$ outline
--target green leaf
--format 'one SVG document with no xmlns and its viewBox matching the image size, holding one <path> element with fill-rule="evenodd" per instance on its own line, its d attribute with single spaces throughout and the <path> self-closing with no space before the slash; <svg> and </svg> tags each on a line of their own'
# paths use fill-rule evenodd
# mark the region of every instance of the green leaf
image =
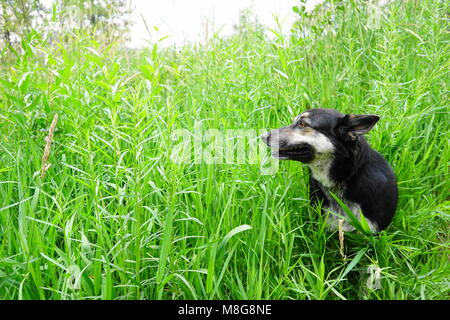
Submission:
<svg viewBox="0 0 450 320">
<path fill-rule="evenodd" d="M 220 248 L 224 247 L 229 240 L 231 238 L 235 235 L 239 233 L 253 228 L 249 225 L 245 224 L 237 227 L 236 227 L 229 232 L 227 234 L 223 239 L 220 245 Z"/>
<path fill-rule="evenodd" d="M 356 265 L 361 259 L 367 250 L 367 248 L 362 248 L 364 249 L 359 250 L 355 257 L 352 260 L 344 271 L 340 277 L 340 279 L 344 278 Z"/>
<path fill-rule="evenodd" d="M 369 227 L 365 218 L 361 212 L 360 217 L 363 217 L 365 225 L 363 226 L 362 224 L 349 208 L 346 205 L 342 200 L 337 197 L 334 193 L 330 192 L 332 196 L 344 211 L 345 212 L 347 216 L 341 216 L 344 220 L 351 224 L 356 229 L 360 231 L 364 234 L 369 235 L 371 234 L 370 227 Z"/>
</svg>

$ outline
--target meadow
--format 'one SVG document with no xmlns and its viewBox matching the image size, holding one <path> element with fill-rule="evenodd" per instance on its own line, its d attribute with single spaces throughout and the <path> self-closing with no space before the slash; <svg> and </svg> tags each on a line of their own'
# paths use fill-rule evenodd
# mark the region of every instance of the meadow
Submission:
<svg viewBox="0 0 450 320">
<path fill-rule="evenodd" d="M 305 33 L 283 36 L 280 32 L 246 26 L 229 38 L 212 35 L 206 42 L 165 49 L 160 42 L 149 43 L 147 49 L 131 50 L 115 44 L 107 45 L 83 32 L 67 34 L 64 39 L 49 41 L 44 34 L 33 33 L 15 50 L 7 47 L 1 51 L 0 86 L 0 299 L 448 299 L 449 289 L 450 153 L 448 4 L 444 1 L 393 1 L 374 25 L 369 26 L 370 15 L 364 7 L 349 4 L 329 15 L 304 17 L 314 27 Z M 378 114 L 381 119 L 367 137 L 369 143 L 385 157 L 397 173 L 399 200 L 396 216 L 388 229 L 374 236 L 358 232 L 346 233 L 342 249 L 337 232 L 326 231 L 325 217 L 309 205 L 307 168 L 298 162 L 281 162 L 274 174 L 262 174 L 258 163 L 209 163 L 190 161 L 174 162 L 170 155 L 179 142 L 172 134 L 181 128 L 193 133 L 195 124 L 201 122 L 203 130 L 259 130 L 284 126 L 305 109 L 320 107 L 332 108 L 351 114 Z M 56 113 L 58 117 L 47 162 L 42 160 L 50 125 Z"/>
</svg>

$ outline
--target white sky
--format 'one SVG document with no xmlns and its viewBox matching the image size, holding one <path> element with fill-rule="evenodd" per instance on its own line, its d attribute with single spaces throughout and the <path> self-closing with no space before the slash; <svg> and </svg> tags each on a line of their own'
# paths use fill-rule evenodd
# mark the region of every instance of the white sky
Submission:
<svg viewBox="0 0 450 320">
<path fill-rule="evenodd" d="M 300 4 L 300 0 L 129 0 L 132 10 L 131 19 L 133 23 L 131 29 L 131 40 L 126 44 L 130 47 L 142 47 L 148 45 L 148 41 L 154 42 L 166 36 L 169 37 L 162 41 L 160 45 L 165 46 L 174 44 L 181 45 L 186 42 L 196 42 L 205 40 L 205 30 L 207 29 L 210 37 L 214 31 L 219 31 L 219 36 L 229 35 L 233 30 L 233 26 L 239 21 L 239 14 L 242 9 L 251 8 L 258 21 L 269 28 L 278 29 L 274 15 L 278 17 L 281 24 L 281 31 L 287 34 L 296 16 L 292 11 L 292 7 Z M 309 10 L 324 0 L 308 0 L 305 9 Z M 54 0 L 41 0 L 48 8 Z M 145 26 L 144 19 L 149 30 Z"/>
<path fill-rule="evenodd" d="M 278 29 L 274 15 L 278 17 L 283 33 L 287 33 L 295 19 L 292 7 L 300 4 L 300 0 L 131 0 L 131 6 L 135 8 L 132 15 L 132 19 L 135 23 L 131 30 L 131 40 L 127 45 L 131 47 L 141 47 L 149 44 L 144 40 L 156 41 L 168 35 L 168 38 L 162 41 L 161 45 L 182 44 L 187 41 L 196 42 L 205 40 L 205 25 L 209 26 L 207 31 L 210 36 L 215 31 L 219 31 L 219 36 L 229 35 L 233 30 L 233 26 L 239 21 L 239 14 L 242 9 L 250 8 L 261 24 L 274 29 Z M 312 9 L 316 4 L 324 0 L 308 0 L 306 4 L 306 10 Z M 150 35 L 145 26 L 144 19 L 150 31 Z M 157 32 L 154 27 L 158 28 Z"/>
</svg>

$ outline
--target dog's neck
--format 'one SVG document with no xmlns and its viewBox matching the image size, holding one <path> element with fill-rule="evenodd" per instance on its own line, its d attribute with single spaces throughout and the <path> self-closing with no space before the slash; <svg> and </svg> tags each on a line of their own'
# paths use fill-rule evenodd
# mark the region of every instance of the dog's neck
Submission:
<svg viewBox="0 0 450 320">
<path fill-rule="evenodd" d="M 327 188 L 331 188 L 335 187 L 336 183 L 331 177 L 330 173 L 330 169 L 333 161 L 332 155 L 328 155 L 324 154 L 325 155 L 318 155 L 312 162 L 308 163 L 308 167 L 310 168 L 313 178 L 319 182 L 323 186 Z"/>
<path fill-rule="evenodd" d="M 333 189 L 340 189 L 346 180 L 350 180 L 365 164 L 367 160 L 366 157 L 366 152 L 361 152 L 365 149 L 370 149 L 370 147 L 364 138 L 361 136 L 351 149 L 341 150 L 334 150 L 340 155 L 318 154 L 312 162 L 308 163 L 308 166 L 314 179 L 318 181 L 324 188 L 332 190 Z"/>
</svg>

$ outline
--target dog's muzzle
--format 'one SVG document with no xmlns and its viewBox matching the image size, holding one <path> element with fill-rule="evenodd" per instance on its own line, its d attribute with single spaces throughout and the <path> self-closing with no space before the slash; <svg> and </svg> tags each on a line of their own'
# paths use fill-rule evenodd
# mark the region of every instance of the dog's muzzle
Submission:
<svg viewBox="0 0 450 320">
<path fill-rule="evenodd" d="M 294 145 L 291 145 L 283 139 L 280 140 L 276 133 L 274 138 L 271 132 L 267 132 L 262 135 L 261 138 L 272 150 L 272 156 L 280 160 L 293 160 L 302 162 L 307 163 L 313 159 L 314 155 L 314 148 L 307 143 L 302 143 Z"/>
</svg>

